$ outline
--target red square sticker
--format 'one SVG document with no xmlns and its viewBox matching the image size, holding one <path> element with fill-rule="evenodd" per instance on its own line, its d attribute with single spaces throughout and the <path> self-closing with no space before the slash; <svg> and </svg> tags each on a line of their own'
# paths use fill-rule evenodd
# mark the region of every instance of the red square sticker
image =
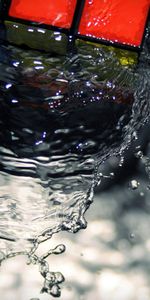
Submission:
<svg viewBox="0 0 150 300">
<path fill-rule="evenodd" d="M 79 28 L 79 34 L 82 35 L 101 39 L 129 45 L 134 46 L 140 46 L 144 32 L 146 21 L 148 15 L 150 0 L 86 0 Z"/>
<path fill-rule="evenodd" d="M 49 25 L 65 28 L 70 28 L 72 23 L 73 18 L 77 0 L 12 0 L 11 3 L 9 11 L 9 16 L 16 18 L 27 20 Z"/>
</svg>

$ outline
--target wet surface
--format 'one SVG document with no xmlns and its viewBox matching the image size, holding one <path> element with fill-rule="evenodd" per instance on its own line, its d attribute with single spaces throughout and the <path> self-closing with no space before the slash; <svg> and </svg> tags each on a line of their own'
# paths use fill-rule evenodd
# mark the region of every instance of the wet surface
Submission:
<svg viewBox="0 0 150 300">
<path fill-rule="evenodd" d="M 139 0 L 138 3 L 135 1 L 125 0 L 127 1 L 119 0 L 112 1 L 110 0 L 103 1 L 95 0 L 85 0 L 85 5 L 80 23 L 79 32 L 81 35 L 85 35 L 88 37 L 98 38 L 99 39 L 122 44 L 136 46 L 140 46 L 141 44 L 147 19 L 149 8 L 149 0 Z"/>
<path fill-rule="evenodd" d="M 63 0 L 58 0 L 55 2 L 47 0 L 43 1 L 39 0 L 36 1 L 36 7 L 34 1 L 20 0 L 19 1 L 13 0 L 10 7 L 9 12 L 9 16 L 13 17 L 27 20 L 46 24 L 49 24 L 54 26 L 66 28 L 70 28 L 71 26 L 72 21 L 77 0 L 69 0 L 61 1 Z"/>
</svg>

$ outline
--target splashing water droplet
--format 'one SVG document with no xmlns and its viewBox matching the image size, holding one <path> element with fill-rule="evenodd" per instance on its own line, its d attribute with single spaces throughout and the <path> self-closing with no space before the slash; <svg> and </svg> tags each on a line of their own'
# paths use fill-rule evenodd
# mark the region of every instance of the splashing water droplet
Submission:
<svg viewBox="0 0 150 300">
<path fill-rule="evenodd" d="M 131 180 L 130 185 L 130 187 L 134 190 L 138 188 L 140 184 L 137 180 Z"/>
</svg>

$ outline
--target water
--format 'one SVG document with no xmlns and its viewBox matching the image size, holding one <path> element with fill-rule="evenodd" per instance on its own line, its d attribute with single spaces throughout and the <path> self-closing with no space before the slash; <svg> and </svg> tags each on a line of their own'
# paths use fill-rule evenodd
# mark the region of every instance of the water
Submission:
<svg viewBox="0 0 150 300">
<path fill-rule="evenodd" d="M 50 238 L 54 234 L 64 230 L 74 233 L 81 229 L 86 228 L 85 212 L 92 202 L 94 188 L 106 174 L 101 173 L 102 165 L 112 156 L 118 156 L 120 167 L 125 159 L 125 153 L 133 142 L 138 150 L 141 142 L 140 134 L 142 129 L 148 121 L 150 111 L 149 102 L 150 85 L 149 80 L 149 73 L 148 32 L 147 41 L 139 58 L 129 53 L 83 43 L 78 43 L 76 51 L 62 56 L 52 55 L 30 50 L 22 50 L 13 46 L 0 46 L 0 100 L 1 104 L 0 119 L 1 132 L 0 137 L 0 232 L 1 263 L 5 259 L 22 254 L 27 255 L 29 264 L 37 264 L 44 281 L 42 291 L 58 297 L 61 292 L 59 284 L 64 281 L 63 275 L 50 271 L 46 258 L 50 255 L 56 255 L 65 251 L 65 246 L 62 244 L 40 256 L 36 254 L 39 244 Z M 141 159 L 146 165 L 148 170 L 149 159 L 140 154 Z M 131 188 L 138 188 L 138 183 L 132 180 Z M 107 176 L 113 178 L 113 173 Z"/>
</svg>

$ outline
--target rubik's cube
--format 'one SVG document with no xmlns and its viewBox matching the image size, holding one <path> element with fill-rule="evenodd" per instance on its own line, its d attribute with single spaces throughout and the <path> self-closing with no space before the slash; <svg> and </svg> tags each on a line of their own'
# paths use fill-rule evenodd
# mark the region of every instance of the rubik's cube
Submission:
<svg viewBox="0 0 150 300">
<path fill-rule="evenodd" d="M 16 26 L 20 24 L 24 26 L 28 25 L 32 33 L 32 29 L 37 28 L 43 30 L 49 30 L 57 33 L 61 32 L 65 37 L 72 36 L 76 39 L 79 38 L 91 41 L 121 45 L 137 49 L 141 46 L 149 10 L 150 0 L 1 0 L 1 17 L 9 30 L 7 31 L 9 36 L 10 24 Z M 17 35 L 19 32 L 17 34 L 17 27 L 14 27 Z"/>
</svg>

